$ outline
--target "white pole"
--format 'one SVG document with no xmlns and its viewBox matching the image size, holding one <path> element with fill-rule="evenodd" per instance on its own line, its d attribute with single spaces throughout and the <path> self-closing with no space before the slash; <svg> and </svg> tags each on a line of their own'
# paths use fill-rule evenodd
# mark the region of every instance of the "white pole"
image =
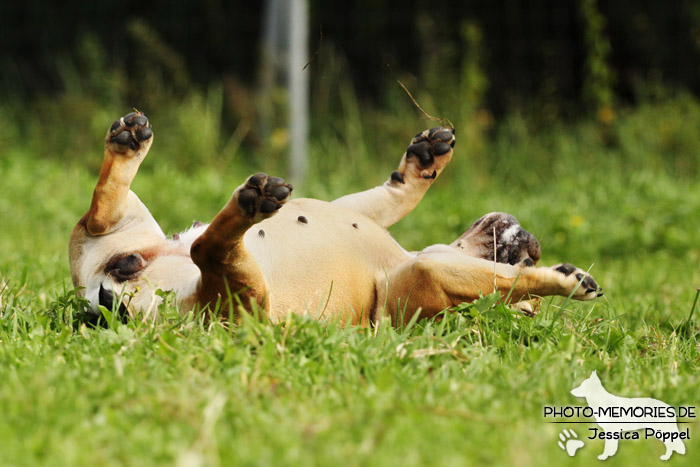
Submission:
<svg viewBox="0 0 700 467">
<path fill-rule="evenodd" d="M 308 136 L 308 96 L 309 92 L 308 75 L 309 71 L 303 69 L 308 59 L 308 0 L 290 0 L 289 31 L 290 36 L 288 62 L 288 90 L 290 98 L 290 174 L 292 182 L 302 186 L 307 174 L 308 166 L 307 156 L 308 146 L 307 140 Z"/>
</svg>

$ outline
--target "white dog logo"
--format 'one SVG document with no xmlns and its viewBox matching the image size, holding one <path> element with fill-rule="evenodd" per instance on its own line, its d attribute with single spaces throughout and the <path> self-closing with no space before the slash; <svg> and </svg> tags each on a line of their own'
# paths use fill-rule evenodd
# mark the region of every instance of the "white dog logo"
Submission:
<svg viewBox="0 0 700 467">
<path fill-rule="evenodd" d="M 592 434 L 591 438 L 605 439 L 604 451 L 597 459 L 604 460 L 616 453 L 619 439 L 640 439 L 638 431 L 643 429 L 645 438 L 654 437 L 662 441 L 666 447 L 666 451 L 659 459 L 668 460 L 674 452 L 685 455 L 685 446 L 682 439 L 688 439 L 688 431 L 680 432 L 677 425 L 675 412 L 671 406 L 661 401 L 651 398 L 627 398 L 614 395 L 606 391 L 594 370 L 590 377 L 585 380 L 577 387 L 572 390 L 571 394 L 577 397 L 585 398 L 588 405 L 593 411 L 597 423 L 602 430 L 591 428 Z"/>
</svg>

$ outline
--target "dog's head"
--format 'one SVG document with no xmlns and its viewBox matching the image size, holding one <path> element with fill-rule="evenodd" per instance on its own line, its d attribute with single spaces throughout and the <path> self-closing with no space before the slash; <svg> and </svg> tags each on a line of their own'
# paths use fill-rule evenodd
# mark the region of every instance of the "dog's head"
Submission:
<svg viewBox="0 0 700 467">
<path fill-rule="evenodd" d="M 596 389 L 601 387 L 601 382 L 597 375 L 596 371 L 594 369 L 589 377 L 585 380 L 577 387 L 572 390 L 570 393 L 576 397 L 585 397 L 590 394 L 593 393 Z"/>
</svg>

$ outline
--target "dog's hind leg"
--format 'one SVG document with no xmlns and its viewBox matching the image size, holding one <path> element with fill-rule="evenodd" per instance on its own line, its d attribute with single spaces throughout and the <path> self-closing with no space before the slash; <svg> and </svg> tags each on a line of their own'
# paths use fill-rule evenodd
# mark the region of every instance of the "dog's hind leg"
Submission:
<svg viewBox="0 0 700 467">
<path fill-rule="evenodd" d="M 473 223 L 468 230 L 449 246 L 455 248 L 471 256 L 506 264 L 517 265 L 524 267 L 535 266 L 541 257 L 541 247 L 535 236 L 523 229 L 515 217 L 506 213 L 494 212 L 483 216 Z M 539 310 L 539 299 L 536 298 L 515 303 L 511 306 L 531 317 L 536 315 Z"/>
<path fill-rule="evenodd" d="M 402 159 L 398 168 L 383 185 L 361 192 L 343 196 L 332 203 L 358 211 L 371 218 L 380 225 L 384 227 L 389 227 L 401 219 L 415 208 L 434 181 L 450 161 L 452 156 L 455 142 L 454 130 L 440 127 L 421 132 L 413 138 Z"/>
<path fill-rule="evenodd" d="M 195 300 L 202 306 L 209 304 L 211 309 L 221 299 L 222 310 L 226 310 L 229 303 L 229 294 L 236 294 L 244 306 L 249 309 L 253 301 L 267 310 L 267 285 L 258 264 L 250 252 L 245 248 L 243 237 L 246 231 L 253 225 L 275 214 L 290 197 L 292 187 L 277 177 L 269 177 L 265 174 L 260 173 L 250 177 L 242 186 L 236 189 L 229 201 L 203 233 L 193 243 L 190 251 L 192 259 L 201 271 L 201 281 Z"/>
<path fill-rule="evenodd" d="M 118 226 L 128 211 L 130 185 L 133 180 L 153 141 L 153 133 L 146 116 L 139 112 L 132 112 L 113 123 L 106 136 L 104 159 L 97 184 L 93 194 L 91 205 L 84 219 L 84 224 L 88 234 L 94 236 L 109 234 Z"/>
<path fill-rule="evenodd" d="M 470 256 L 500 263 L 528 267 L 535 266 L 539 260 L 541 255 L 540 244 L 534 236 L 522 228 L 515 217 L 505 213 L 495 212 L 484 215 L 472 224 L 469 229 L 456 240 L 449 245 L 435 245 L 427 247 L 421 254 L 436 252 L 450 252 L 455 250 Z M 528 316 L 535 316 L 539 310 L 539 298 L 513 303 L 512 307 L 521 311 Z"/>
<path fill-rule="evenodd" d="M 466 302 L 470 302 L 497 289 L 504 298 L 509 296 L 514 303 L 535 296 L 561 295 L 580 300 L 589 300 L 598 296 L 600 289 L 591 276 L 569 264 L 565 264 L 549 268 L 512 266 L 453 253 L 429 253 L 419 255 L 390 272 L 387 278 L 378 280 L 378 304 L 385 305 L 394 325 L 410 318 L 419 307 L 423 318 L 430 318 L 445 309 Z"/>
</svg>

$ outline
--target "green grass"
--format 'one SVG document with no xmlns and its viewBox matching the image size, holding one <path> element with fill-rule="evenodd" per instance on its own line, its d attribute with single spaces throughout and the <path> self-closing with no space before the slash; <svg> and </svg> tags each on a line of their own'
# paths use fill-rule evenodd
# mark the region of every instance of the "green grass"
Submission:
<svg viewBox="0 0 700 467">
<path fill-rule="evenodd" d="M 697 317 L 687 322 L 700 280 L 700 184 L 699 102 L 685 96 L 623 112 L 605 134 L 594 121 L 535 129 L 515 115 L 479 141 L 459 137 L 452 164 L 413 213 L 391 229 L 396 238 L 409 250 L 454 240 L 481 214 L 495 210 L 513 213 L 543 244 L 543 265 L 569 261 L 591 272 L 607 293 L 596 302 L 580 303 L 548 298 L 535 319 L 521 317 L 488 298 L 435 321 L 421 322 L 400 330 L 343 328 L 298 318 L 277 326 L 247 318 L 230 330 L 164 306 L 157 324 L 128 323 L 95 330 L 75 323 L 82 305 L 71 288 L 66 248 L 69 232 L 88 206 L 101 156 L 100 138 L 115 115 L 96 108 L 85 118 L 62 112 L 68 123 L 58 129 L 50 111 L 45 111 L 47 136 L 39 138 L 43 124 L 33 123 L 1 133 L 0 183 L 0 274 L 6 283 L 0 293 L 0 465 L 218 465 L 338 465 L 591 464 L 602 451 L 603 441 L 591 441 L 572 459 L 556 446 L 558 432 L 566 426 L 586 437 L 588 425 L 553 425 L 543 419 L 543 405 L 583 405 L 568 392 L 596 368 L 608 391 L 625 396 L 651 396 L 675 405 L 699 405 L 700 353 Z M 188 118 L 200 117 L 217 126 L 215 98 L 183 100 L 180 114 L 149 112 L 157 139 L 133 187 L 167 232 L 174 233 L 196 220 L 210 220 L 240 181 L 257 169 L 284 175 L 284 165 L 263 147 L 260 159 L 216 153 L 228 136 L 216 133 L 186 134 Z M 392 172 L 409 137 L 430 124 L 416 117 L 360 114 L 315 125 L 311 151 L 313 169 L 308 183 L 294 192 L 327 199 L 378 184 Z M 608 462 L 613 465 L 656 465 L 664 447 L 657 441 L 627 441 Z M 700 456 L 700 423 L 693 422 L 685 456 L 673 455 L 673 465 L 696 465 Z"/>
</svg>

